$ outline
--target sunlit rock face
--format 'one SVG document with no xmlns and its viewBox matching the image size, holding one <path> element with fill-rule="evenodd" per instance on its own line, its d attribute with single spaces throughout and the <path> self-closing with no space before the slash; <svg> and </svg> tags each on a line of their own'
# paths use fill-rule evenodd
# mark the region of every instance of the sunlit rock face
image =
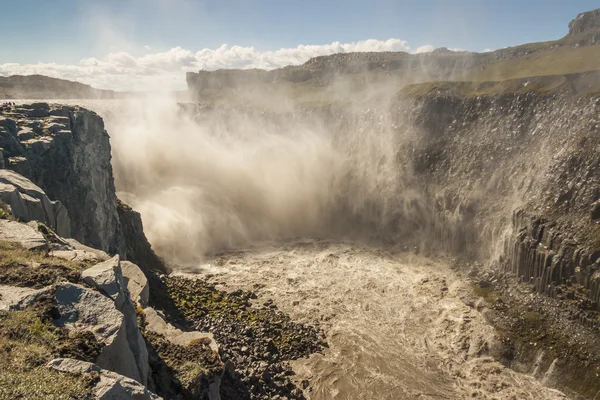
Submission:
<svg viewBox="0 0 600 400">
<path fill-rule="evenodd" d="M 4 106 L 0 111 L 0 145 L 3 150 L 3 166 L 30 180 L 51 199 L 59 201 L 68 212 L 68 216 L 59 210 L 49 210 L 47 218 L 36 218 L 50 223 L 51 228 L 60 230 L 62 236 L 71 237 L 84 244 L 114 254 L 127 255 L 145 268 L 143 261 L 148 261 L 149 268 L 161 270 L 163 263 L 156 258 L 144 236 L 140 220 L 131 209 L 120 216 L 118 207 L 127 207 L 117 200 L 111 162 L 111 145 L 102 118 L 95 113 L 78 106 L 50 105 L 46 103 Z M 125 219 L 128 235 L 123 232 L 121 219 Z"/>
<path fill-rule="evenodd" d="M 574 35 L 595 30 L 600 30 L 600 9 L 596 9 L 588 12 L 581 13 L 573 20 L 569 24 L 569 34 Z"/>
</svg>

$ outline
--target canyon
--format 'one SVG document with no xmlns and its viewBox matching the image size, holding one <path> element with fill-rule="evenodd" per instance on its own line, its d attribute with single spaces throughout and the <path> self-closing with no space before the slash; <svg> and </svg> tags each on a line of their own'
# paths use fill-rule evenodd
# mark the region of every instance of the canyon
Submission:
<svg viewBox="0 0 600 400">
<path fill-rule="evenodd" d="M 77 398 L 381 399 L 596 399 L 600 392 L 600 196 L 600 11 L 579 14 L 564 38 L 478 54 L 440 49 L 428 54 L 388 53 L 352 53 L 313 58 L 303 65 L 274 70 L 218 70 L 186 74 L 191 102 L 153 98 L 121 99 L 15 100 L 0 106 L 0 200 L 0 319 L 0 339 L 7 343 L 0 380 L 0 396 L 50 396 L 64 391 Z M 63 382 L 54 392 L 28 392 L 28 381 L 38 376 Z"/>
</svg>

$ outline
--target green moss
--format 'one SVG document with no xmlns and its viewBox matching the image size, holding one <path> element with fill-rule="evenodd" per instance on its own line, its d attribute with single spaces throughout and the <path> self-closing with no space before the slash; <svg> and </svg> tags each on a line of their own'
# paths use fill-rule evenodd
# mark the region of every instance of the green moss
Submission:
<svg viewBox="0 0 600 400">
<path fill-rule="evenodd" d="M 188 320 L 195 322 L 202 322 L 205 318 L 226 320 L 232 326 L 241 327 L 251 333 L 260 330 L 266 333 L 273 351 L 283 358 L 297 358 L 298 353 L 307 356 L 314 351 L 314 345 L 309 338 L 298 333 L 299 331 L 314 332 L 314 328 L 294 324 L 287 315 L 265 307 L 253 307 L 249 301 L 250 294 L 240 291 L 234 294 L 230 294 L 217 290 L 212 286 L 200 280 L 190 280 L 179 278 L 167 278 L 166 283 L 169 294 L 181 314 Z M 325 346 L 323 342 L 317 346 Z"/>
<path fill-rule="evenodd" d="M 157 382 L 163 382 L 158 393 L 166 397 L 200 398 L 204 398 L 203 394 L 208 393 L 209 383 L 213 380 L 215 375 L 221 375 L 223 366 L 218 354 L 210 348 L 210 340 L 193 340 L 186 346 L 177 345 L 172 343 L 163 336 L 154 332 L 144 331 L 144 336 L 150 348 L 151 356 L 151 366 Z M 163 381 L 168 377 L 168 383 Z"/>
</svg>

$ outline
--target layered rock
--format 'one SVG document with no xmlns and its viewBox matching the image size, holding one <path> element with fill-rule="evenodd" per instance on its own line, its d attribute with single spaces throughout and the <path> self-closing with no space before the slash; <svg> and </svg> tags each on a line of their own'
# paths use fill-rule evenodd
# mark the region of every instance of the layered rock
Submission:
<svg viewBox="0 0 600 400">
<path fill-rule="evenodd" d="M 48 243 L 45 237 L 37 230 L 37 226 L 26 225 L 15 221 L 3 220 L 0 219 L 0 240 L 19 243 L 23 247 L 30 250 L 43 250 L 48 248 Z M 37 225 L 34 221 L 32 225 Z"/>
<path fill-rule="evenodd" d="M 24 177 L 10 170 L 0 170 L 0 199 L 11 207 L 11 211 L 14 217 L 27 222 L 35 220 L 43 223 L 52 229 L 59 235 L 65 237 L 69 237 L 71 233 L 70 226 L 70 220 L 66 208 L 58 201 L 51 201 L 43 190 Z"/>
<path fill-rule="evenodd" d="M 147 383 L 149 371 L 148 358 L 148 353 L 144 339 L 138 327 L 136 310 L 123 279 L 123 275 L 120 264 L 119 255 L 115 257 L 86 270 L 82 274 L 83 281 L 96 288 L 107 296 L 112 299 L 117 310 L 123 314 L 123 334 L 127 344 L 127 348 L 119 350 L 126 354 L 131 354 L 133 358 L 128 367 L 136 367 L 137 371 L 130 371 L 122 372 L 116 369 L 115 371 L 132 378 L 146 385 Z M 97 359 L 97 364 L 102 367 L 106 364 L 110 365 L 111 361 L 111 355 Z"/>
<path fill-rule="evenodd" d="M 48 364 L 48 368 L 61 372 L 77 375 L 94 373 L 99 375 L 99 381 L 95 383 L 93 391 L 95 397 L 99 400 L 128 400 L 132 399 L 139 400 L 161 400 L 162 398 L 150 392 L 142 385 L 136 381 L 114 372 L 103 369 L 94 364 L 78 360 L 63 358 L 51 360 Z"/>
<path fill-rule="evenodd" d="M 600 31 L 600 9 L 596 9 L 588 12 L 581 13 L 573 20 L 569 24 L 569 35 L 576 35 L 587 32 L 592 31 Z"/>
<path fill-rule="evenodd" d="M 79 107 L 69 107 L 37 103 L 4 108 L 0 113 L 0 145 L 3 149 L 3 160 L 5 167 L 22 175 L 43 190 L 48 198 L 59 201 L 68 211 L 68 219 L 71 235 L 67 235 L 66 216 L 59 213 L 52 221 L 50 207 L 45 207 L 46 218 L 63 236 L 69 236 L 84 244 L 100 250 L 134 260 L 142 267 L 160 271 L 165 269 L 164 264 L 154 254 L 145 237 L 139 216 L 117 211 L 120 203 L 116 197 L 111 162 L 111 151 L 108 134 L 100 117 L 94 113 Z M 55 214 L 58 203 L 52 205 Z M 31 197 L 31 191 L 24 194 Z"/>
</svg>

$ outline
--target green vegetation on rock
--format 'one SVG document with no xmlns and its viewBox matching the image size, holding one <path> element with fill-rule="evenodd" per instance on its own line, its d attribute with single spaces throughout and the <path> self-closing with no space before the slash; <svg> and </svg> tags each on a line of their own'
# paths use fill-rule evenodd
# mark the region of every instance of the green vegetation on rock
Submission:
<svg viewBox="0 0 600 400">
<path fill-rule="evenodd" d="M 46 364 L 53 359 L 59 357 L 69 357 L 92 361 L 98 356 L 102 347 L 90 332 L 85 333 L 69 332 L 64 329 L 55 327 L 51 322 L 54 311 L 51 303 L 42 298 L 33 305 L 22 311 L 0 311 L 0 399 L 93 399 L 92 389 L 98 377 L 91 374 L 76 376 L 57 372 L 47 368 Z"/>
<path fill-rule="evenodd" d="M 0 285 L 8 285 L 21 287 L 40 288 L 65 280 L 77 284 L 80 280 L 80 275 L 81 271 L 91 266 L 91 263 L 71 261 L 49 256 L 46 252 L 27 250 L 16 243 L 10 242 L 0 241 Z"/>
</svg>

